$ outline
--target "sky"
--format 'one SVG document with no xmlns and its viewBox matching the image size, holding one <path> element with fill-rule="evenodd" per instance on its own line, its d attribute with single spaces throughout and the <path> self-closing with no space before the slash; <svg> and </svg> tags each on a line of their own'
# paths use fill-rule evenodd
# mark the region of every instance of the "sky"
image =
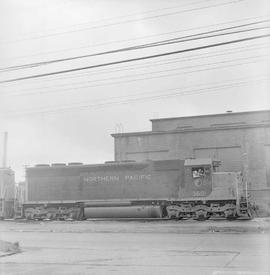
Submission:
<svg viewBox="0 0 270 275">
<path fill-rule="evenodd" d="M 42 163 L 68 162 L 99 163 L 114 159 L 114 141 L 110 134 L 117 132 L 151 131 L 150 119 L 223 113 L 229 110 L 236 112 L 270 109 L 269 76 L 270 41 L 268 37 L 237 43 L 191 51 L 138 61 L 21 80 L 19 78 L 73 69 L 201 47 L 249 37 L 265 35 L 270 33 L 270 4 L 268 0 L 174 0 L 135 0 L 131 1 L 117 0 L 59 0 L 55 1 L 41 0 L 0 0 L 0 145 L 3 145 L 3 132 L 8 132 L 8 150 L 7 163 L 15 172 L 17 181 L 24 180 L 24 167 Z M 37 65 L 31 68 L 28 64 L 44 62 L 93 54 L 209 32 L 230 27 L 248 24 L 256 22 L 256 24 L 242 27 L 240 32 L 171 44 L 80 58 L 71 60 Z M 3 153 L 2 146 L 0 146 L 0 158 Z M 26 63 L 25 67 L 13 68 Z M 17 81 L 4 82 L 12 79 Z"/>
</svg>

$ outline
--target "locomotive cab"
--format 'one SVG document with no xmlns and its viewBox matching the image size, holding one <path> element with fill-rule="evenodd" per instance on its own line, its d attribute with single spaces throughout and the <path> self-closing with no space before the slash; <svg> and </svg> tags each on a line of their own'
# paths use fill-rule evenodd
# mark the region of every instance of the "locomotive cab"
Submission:
<svg viewBox="0 0 270 275">
<path fill-rule="evenodd" d="M 185 160 L 184 168 L 185 170 L 185 176 L 184 187 L 181 192 L 180 197 L 185 198 L 204 197 L 209 196 L 212 191 L 212 174 L 214 170 L 213 164 L 212 160 L 207 158 L 208 159 L 189 159 Z"/>
<path fill-rule="evenodd" d="M 241 216 L 246 216 L 248 213 L 249 207 L 246 199 L 243 193 L 243 180 L 240 172 L 217 172 L 216 167 L 220 166 L 220 161 L 218 161 L 208 158 L 206 159 L 189 159 L 185 160 L 184 168 L 185 172 L 185 178 L 184 183 L 179 193 L 180 201 L 174 206 L 169 206 L 167 209 L 170 217 L 170 211 L 176 217 L 180 218 L 193 216 L 196 219 L 203 220 L 208 218 L 211 216 L 225 217 L 228 219 L 234 219 Z"/>
</svg>

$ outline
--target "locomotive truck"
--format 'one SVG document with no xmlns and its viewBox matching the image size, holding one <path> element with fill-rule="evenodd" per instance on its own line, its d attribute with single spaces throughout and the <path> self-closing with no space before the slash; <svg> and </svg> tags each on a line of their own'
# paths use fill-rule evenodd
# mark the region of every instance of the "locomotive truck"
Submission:
<svg viewBox="0 0 270 275">
<path fill-rule="evenodd" d="M 44 164 L 26 168 L 27 197 L 23 207 L 23 215 L 28 219 L 64 219 L 111 218 L 153 218 L 176 219 L 190 218 L 199 220 L 203 220 L 213 217 L 223 217 L 229 219 L 236 219 L 240 217 L 251 217 L 251 205 L 249 201 L 246 186 L 240 172 L 216 172 L 219 162 L 211 159 L 187 159 L 185 160 L 165 160 L 137 162 L 133 161 L 117 162 L 107 162 L 103 164 L 87 165 L 80 163 L 69 163 L 68 165 L 60 163 L 49 165 Z"/>
</svg>

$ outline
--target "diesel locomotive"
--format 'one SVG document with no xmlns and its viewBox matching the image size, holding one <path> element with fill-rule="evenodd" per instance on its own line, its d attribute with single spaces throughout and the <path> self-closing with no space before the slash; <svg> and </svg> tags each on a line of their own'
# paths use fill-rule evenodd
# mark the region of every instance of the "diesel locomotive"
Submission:
<svg viewBox="0 0 270 275">
<path fill-rule="evenodd" d="M 107 162 L 103 164 L 91 165 L 84 165 L 80 163 L 41 165 L 26 168 L 27 197 L 23 207 L 23 215 L 28 219 L 64 219 L 111 218 L 153 218 L 176 219 L 190 218 L 199 220 L 203 220 L 213 217 L 223 217 L 229 219 L 236 219 L 240 217 L 251 217 L 251 205 L 248 197 L 246 185 L 240 172 L 216 172 L 219 162 L 211 159 L 188 159 L 184 160 L 165 160 L 137 162 L 133 161 L 117 162 Z"/>
</svg>

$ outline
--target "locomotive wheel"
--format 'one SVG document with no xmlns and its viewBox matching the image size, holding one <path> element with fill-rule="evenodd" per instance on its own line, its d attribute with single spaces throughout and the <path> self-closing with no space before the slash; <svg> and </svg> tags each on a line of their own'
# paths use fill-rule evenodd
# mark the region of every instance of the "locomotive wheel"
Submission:
<svg viewBox="0 0 270 275">
<path fill-rule="evenodd" d="M 34 213 L 34 209 L 32 208 L 28 208 L 24 210 L 24 215 L 27 220 L 32 220 L 33 218 Z"/>
<path fill-rule="evenodd" d="M 248 209 L 247 214 L 249 220 L 250 218 L 250 220 L 254 218 L 255 214 L 255 211 L 250 209 Z"/>
<path fill-rule="evenodd" d="M 201 210 L 197 210 L 195 213 L 195 220 L 201 221 L 205 221 L 208 217 L 210 215 L 207 215 L 207 211 L 200 209 Z"/>
<path fill-rule="evenodd" d="M 196 220 L 201 221 L 205 221 L 207 219 L 205 215 L 201 214 L 197 216 L 196 219 Z"/>
<path fill-rule="evenodd" d="M 32 220 L 33 218 L 31 214 L 32 213 L 27 213 L 26 212 L 25 217 L 27 220 Z"/>
<path fill-rule="evenodd" d="M 52 214 L 51 213 L 47 213 L 46 215 L 46 219 L 51 220 L 52 218 Z"/>
</svg>

